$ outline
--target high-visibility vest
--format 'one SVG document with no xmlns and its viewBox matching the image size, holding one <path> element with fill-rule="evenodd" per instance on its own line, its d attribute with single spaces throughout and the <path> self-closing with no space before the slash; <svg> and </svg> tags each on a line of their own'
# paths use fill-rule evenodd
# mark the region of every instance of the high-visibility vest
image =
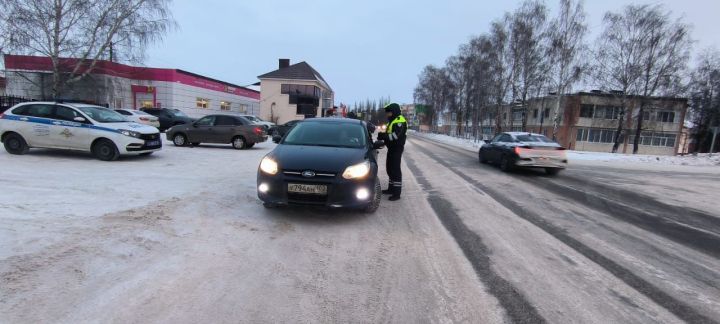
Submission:
<svg viewBox="0 0 720 324">
<path fill-rule="evenodd" d="M 394 125 L 400 123 L 406 123 L 407 125 L 407 120 L 401 115 L 399 115 L 389 124 L 386 130 L 387 134 L 391 134 L 393 130 Z"/>
</svg>

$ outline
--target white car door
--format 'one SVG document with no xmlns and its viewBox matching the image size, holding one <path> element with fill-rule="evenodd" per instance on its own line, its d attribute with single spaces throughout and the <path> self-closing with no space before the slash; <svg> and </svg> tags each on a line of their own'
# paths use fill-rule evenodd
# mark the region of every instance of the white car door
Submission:
<svg viewBox="0 0 720 324">
<path fill-rule="evenodd" d="M 30 147 L 35 147 L 52 148 L 52 124 L 53 105 L 49 104 L 31 104 L 23 107 L 22 112 L 18 115 L 19 119 L 18 130 L 25 139 Z"/>
<path fill-rule="evenodd" d="M 54 118 L 51 129 L 51 138 L 53 147 L 78 150 L 85 150 L 89 149 L 88 138 L 89 132 L 89 128 L 83 126 L 88 122 L 80 122 L 74 119 L 78 117 L 85 119 L 85 117 L 75 110 L 68 107 L 57 105 L 55 107 Z"/>
</svg>

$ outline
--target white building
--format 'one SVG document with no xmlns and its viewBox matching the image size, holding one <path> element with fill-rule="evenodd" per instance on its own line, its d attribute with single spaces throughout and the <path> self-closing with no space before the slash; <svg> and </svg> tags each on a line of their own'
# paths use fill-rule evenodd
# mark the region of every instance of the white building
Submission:
<svg viewBox="0 0 720 324">
<path fill-rule="evenodd" d="M 213 113 L 244 114 L 258 115 L 260 109 L 259 105 L 260 93 L 251 89 L 178 69 L 151 68 L 130 66 L 107 61 L 98 61 L 91 73 L 84 79 L 63 90 L 59 99 L 80 100 L 114 108 L 126 108 L 137 109 L 145 107 L 170 108 L 177 108 L 193 117 L 198 117 Z M 7 81 L 6 94 L 34 99 L 51 99 L 52 63 L 48 57 L 4 55 Z M 75 59 L 61 59 L 60 66 L 73 67 L 79 62 Z"/>
</svg>

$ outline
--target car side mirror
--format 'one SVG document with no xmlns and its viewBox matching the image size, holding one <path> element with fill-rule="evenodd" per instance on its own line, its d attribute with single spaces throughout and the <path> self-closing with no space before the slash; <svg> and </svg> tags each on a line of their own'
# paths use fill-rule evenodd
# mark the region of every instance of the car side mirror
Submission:
<svg viewBox="0 0 720 324">
<path fill-rule="evenodd" d="M 385 142 L 382 140 L 378 140 L 373 143 L 373 149 L 380 149 L 385 146 Z"/>
<path fill-rule="evenodd" d="M 278 143 L 282 140 L 282 136 L 276 134 L 272 136 L 272 141 L 277 144 Z"/>
<path fill-rule="evenodd" d="M 74 117 L 73 121 L 74 119 L 74 121 L 83 123 L 87 121 L 84 117 L 77 116 L 79 117 Z"/>
</svg>

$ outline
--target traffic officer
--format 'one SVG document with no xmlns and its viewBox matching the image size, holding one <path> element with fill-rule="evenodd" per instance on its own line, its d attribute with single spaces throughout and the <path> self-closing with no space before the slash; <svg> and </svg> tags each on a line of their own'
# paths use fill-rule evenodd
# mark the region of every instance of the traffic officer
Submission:
<svg viewBox="0 0 720 324">
<path fill-rule="evenodd" d="M 388 120 L 388 124 L 384 133 L 378 134 L 378 139 L 384 141 L 388 151 L 386 162 L 386 169 L 389 179 L 389 186 L 387 190 L 383 190 L 382 194 L 391 194 L 390 201 L 396 201 L 400 199 L 402 187 L 402 183 L 401 160 L 406 140 L 406 134 L 408 125 L 406 119 L 401 114 L 400 106 L 396 103 L 390 103 L 384 107 Z"/>
</svg>

